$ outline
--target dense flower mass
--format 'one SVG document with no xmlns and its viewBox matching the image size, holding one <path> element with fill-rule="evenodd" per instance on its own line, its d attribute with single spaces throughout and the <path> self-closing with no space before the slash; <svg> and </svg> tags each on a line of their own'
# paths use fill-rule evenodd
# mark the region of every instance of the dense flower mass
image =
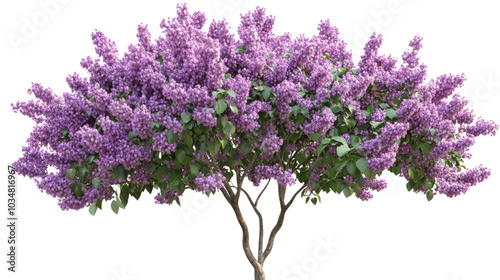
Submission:
<svg viewBox="0 0 500 280">
<path fill-rule="evenodd" d="M 355 63 L 345 43 L 339 39 L 339 31 L 327 21 L 320 21 L 317 35 L 310 37 L 273 34 L 274 17 L 266 15 L 263 7 L 243 15 L 235 35 L 226 21 L 213 21 L 206 26 L 207 19 L 202 12 L 189 13 L 185 5 L 178 5 L 176 17 L 160 22 L 163 34 L 154 41 L 145 25 L 138 26 L 138 43 L 129 46 L 127 52 L 120 56 L 115 44 L 100 31 L 91 34 L 98 58 L 85 57 L 80 64 L 89 73 L 85 78 L 74 72 L 66 79 L 71 92 L 59 95 L 35 82 L 28 91 L 36 99 L 13 104 L 13 109 L 33 119 L 36 124 L 23 150 L 23 156 L 13 164 L 20 174 L 34 178 L 41 190 L 57 198 L 62 209 L 79 209 L 87 206 L 100 207 L 103 200 L 114 200 L 115 205 L 125 206 L 130 195 L 138 199 L 143 191 L 157 189 L 156 202 L 170 204 L 180 198 L 185 190 L 189 189 L 209 194 L 225 188 L 229 191 L 245 176 L 258 187 L 262 180 L 274 179 L 282 189 L 300 182 L 306 187 L 302 195 L 309 199 L 331 191 L 367 200 L 373 197 L 371 192 L 386 189 L 386 182 L 375 177 L 385 170 L 406 178 L 408 190 L 426 193 L 428 200 L 437 192 L 453 198 L 489 177 L 490 170 L 482 166 L 466 170 L 462 160 L 470 157 L 468 151 L 479 135 L 495 135 L 498 127 L 494 122 L 475 117 L 464 99 L 455 91 L 465 83 L 464 75 L 443 75 L 431 80 L 426 80 L 426 66 L 420 63 L 418 55 L 423 40 L 418 35 L 412 40 L 399 65 L 396 58 L 378 53 L 384 38 L 373 33 L 359 62 Z"/>
</svg>

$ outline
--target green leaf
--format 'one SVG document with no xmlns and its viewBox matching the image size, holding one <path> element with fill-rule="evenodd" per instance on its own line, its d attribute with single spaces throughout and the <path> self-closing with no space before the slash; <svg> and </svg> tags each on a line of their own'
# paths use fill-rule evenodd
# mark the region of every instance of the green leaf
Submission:
<svg viewBox="0 0 500 280">
<path fill-rule="evenodd" d="M 333 167 L 327 169 L 327 173 L 331 178 L 335 178 L 341 173 L 343 168 L 346 166 L 347 162 L 345 161 L 336 161 Z"/>
<path fill-rule="evenodd" d="M 224 126 L 223 130 L 226 135 L 229 135 L 231 131 L 231 127 L 227 125 L 225 126 Z"/>
<path fill-rule="evenodd" d="M 118 214 L 119 210 L 119 206 L 117 201 L 115 200 L 114 199 L 111 203 L 111 207 L 112 211 L 116 214 Z"/>
<path fill-rule="evenodd" d="M 238 108 L 235 104 L 231 103 L 229 106 L 231 110 L 234 114 L 238 114 Z"/>
<path fill-rule="evenodd" d="M 182 112 L 181 115 L 182 122 L 185 124 L 189 122 L 192 118 L 192 115 L 188 113 L 184 112 Z"/>
<path fill-rule="evenodd" d="M 398 165 L 394 166 L 391 167 L 393 168 L 389 170 L 396 175 L 399 175 L 401 171 L 401 167 Z"/>
<path fill-rule="evenodd" d="M 433 198 L 433 192 L 432 190 L 428 190 L 426 194 L 426 197 L 428 201 L 431 201 Z"/>
<path fill-rule="evenodd" d="M 215 108 L 216 113 L 220 115 L 221 114 L 227 109 L 227 105 L 226 100 L 222 99 L 223 100 L 219 100 L 214 106 L 214 110 Z"/>
<path fill-rule="evenodd" d="M 353 146 L 358 146 L 361 142 L 361 138 L 355 135 L 350 135 L 350 144 Z"/>
<path fill-rule="evenodd" d="M 96 204 L 92 204 L 89 208 L 89 213 L 94 216 L 95 215 L 98 208 Z"/>
<path fill-rule="evenodd" d="M 236 95 L 234 91 L 232 90 L 227 90 L 226 93 L 230 96 L 234 98 L 236 97 Z"/>
<path fill-rule="evenodd" d="M 371 115 L 373 113 L 375 108 L 374 105 L 371 104 L 367 106 L 367 109 Z"/>
<path fill-rule="evenodd" d="M 341 106 L 342 105 L 336 104 L 334 105 L 330 108 L 333 113 L 338 113 L 342 111 L 343 110 Z"/>
<path fill-rule="evenodd" d="M 364 173 L 368 166 L 368 163 L 366 159 L 362 158 L 363 159 L 359 159 L 356 161 L 356 165 L 357 167 L 360 171 L 360 172 Z"/>
<path fill-rule="evenodd" d="M 341 144 L 347 147 L 348 147 L 348 144 L 345 138 L 341 136 L 333 136 L 332 139 L 338 142 L 343 143 Z"/>
<path fill-rule="evenodd" d="M 351 68 L 343 67 L 339 69 L 341 70 L 340 71 L 339 75 L 341 75 L 341 76 L 346 74 L 350 69 Z"/>
<path fill-rule="evenodd" d="M 177 138 L 177 134 L 174 134 L 171 130 L 167 130 L 166 134 L 168 143 L 170 143 L 171 144 L 175 142 Z"/>
<path fill-rule="evenodd" d="M 152 122 L 151 121 L 150 126 L 151 129 L 158 128 L 160 127 L 160 123 L 158 122 Z"/>
<path fill-rule="evenodd" d="M 353 191 L 351 187 L 347 186 L 345 186 L 343 190 L 343 192 L 346 198 L 352 195 L 353 193 Z"/>
<path fill-rule="evenodd" d="M 71 185 L 70 183 L 70 187 L 73 191 L 76 197 L 80 197 L 83 196 L 83 191 L 80 185 L 76 183 L 72 183 Z"/>
<path fill-rule="evenodd" d="M 92 163 L 96 158 L 96 156 L 95 155 L 91 155 L 88 157 L 89 163 Z"/>
<path fill-rule="evenodd" d="M 156 171 L 156 180 L 159 182 L 163 181 L 163 178 L 166 173 L 167 169 L 168 168 L 164 165 L 162 165 L 158 167 Z"/>
<path fill-rule="evenodd" d="M 221 96 L 221 93 L 217 91 L 213 91 L 212 93 L 213 97 L 217 99 L 218 98 Z"/>
<path fill-rule="evenodd" d="M 262 94 L 264 99 L 267 100 L 269 99 L 271 92 L 270 88 L 268 87 L 267 87 L 263 90 Z"/>
<path fill-rule="evenodd" d="M 82 197 L 84 193 L 82 188 L 79 184 L 76 188 L 75 186 L 75 196 L 78 197 Z"/>
<path fill-rule="evenodd" d="M 430 144 L 426 143 L 425 143 L 420 146 L 420 148 L 421 150 L 424 155 L 428 155 L 432 149 L 432 146 Z"/>
<path fill-rule="evenodd" d="M 354 193 L 359 194 L 360 190 L 360 185 L 359 187 L 358 183 L 355 183 L 351 185 L 351 189 L 352 188 Z"/>
<path fill-rule="evenodd" d="M 356 171 L 356 164 L 352 161 L 348 161 L 346 166 L 347 170 L 350 173 L 348 174 L 354 175 Z"/>
<path fill-rule="evenodd" d="M 221 145 L 220 141 L 217 139 L 213 139 L 208 145 L 208 150 L 212 155 L 216 155 L 220 149 Z"/>
<path fill-rule="evenodd" d="M 311 198 L 310 202 L 311 201 L 315 206 L 317 202 L 317 199 L 318 198 L 315 197 Z"/>
<path fill-rule="evenodd" d="M 331 139 L 327 138 L 324 138 L 321 143 L 318 147 L 317 150 L 317 151 L 318 156 L 322 151 L 324 149 L 328 146 L 329 143 L 330 145 Z"/>
<path fill-rule="evenodd" d="M 393 109 L 387 109 L 386 111 L 386 115 L 391 119 L 395 118 L 397 115 L 396 111 Z"/>
<path fill-rule="evenodd" d="M 92 180 L 92 185 L 96 188 L 98 188 L 101 182 L 101 178 L 97 177 L 94 177 Z"/>
<path fill-rule="evenodd" d="M 426 181 L 424 185 L 424 189 L 426 190 L 430 190 L 433 186 L 433 183 L 430 181 Z"/>
<path fill-rule="evenodd" d="M 89 117 L 92 113 L 92 110 L 86 110 L 86 113 Z"/>
<path fill-rule="evenodd" d="M 337 173 L 337 169 L 333 167 L 331 167 L 327 169 L 327 173 L 331 178 L 335 178 Z"/>
<path fill-rule="evenodd" d="M 313 134 L 312 133 L 311 138 L 312 138 L 314 142 L 318 141 L 319 137 L 323 136 L 322 135 L 322 134 L 321 132 L 317 132 Z"/>
<path fill-rule="evenodd" d="M 226 127 L 229 121 L 228 120 L 227 116 L 224 116 L 220 118 L 221 123 L 224 128 Z"/>
<path fill-rule="evenodd" d="M 199 172 L 200 168 L 200 164 L 196 163 L 191 163 L 190 166 L 190 172 L 192 175 L 197 176 Z"/>
<path fill-rule="evenodd" d="M 344 184 L 343 186 L 343 181 L 339 180 L 335 180 L 333 184 L 332 183 L 331 188 L 335 193 L 340 194 L 343 190 Z"/>
<path fill-rule="evenodd" d="M 370 114 L 370 112 L 366 110 L 361 110 L 361 112 L 366 116 L 364 117 L 368 117 Z"/>
<path fill-rule="evenodd" d="M 133 141 L 136 136 L 137 138 L 138 134 L 135 132 L 131 131 L 130 133 L 129 131 L 128 137 L 130 141 Z"/>
<path fill-rule="evenodd" d="M 364 172 L 364 174 L 369 180 L 373 180 L 375 178 L 375 174 L 372 170 L 368 169 L 367 168 Z"/>
<path fill-rule="evenodd" d="M 388 104 L 384 103 L 380 103 L 379 106 L 381 109 L 386 109 L 388 106 Z"/>
<path fill-rule="evenodd" d="M 229 121 L 227 125 L 224 129 L 224 132 L 228 135 L 232 135 L 236 132 L 236 128 L 233 123 L 234 122 Z"/>
<path fill-rule="evenodd" d="M 69 131 L 67 128 L 63 128 L 62 130 L 61 128 L 61 131 L 63 135 L 63 137 L 67 135 L 68 135 Z"/>
<path fill-rule="evenodd" d="M 252 146 L 252 140 L 248 138 L 243 138 L 245 139 L 242 139 L 238 147 L 239 150 L 241 154 L 246 154 L 251 150 Z"/>
<path fill-rule="evenodd" d="M 411 191 L 413 189 L 414 183 L 413 181 L 408 181 L 406 185 L 408 191 Z"/>
<path fill-rule="evenodd" d="M 176 170 L 172 171 L 169 177 L 168 182 L 170 190 L 174 190 L 178 188 L 179 184 L 181 184 L 182 180 L 182 174 L 180 170 Z"/>
<path fill-rule="evenodd" d="M 246 46 L 238 46 L 236 49 L 236 53 L 245 52 L 246 52 Z"/>
<path fill-rule="evenodd" d="M 347 153 L 351 151 L 351 150 L 348 146 L 344 145 L 337 147 L 337 151 L 338 157 L 341 157 Z"/>
<path fill-rule="evenodd" d="M 120 208 L 125 209 L 125 206 L 122 202 L 119 197 L 116 197 L 116 199 L 117 203 Z"/>
<path fill-rule="evenodd" d="M 79 179 L 84 179 L 86 174 L 90 171 L 85 167 L 81 167 L 79 170 Z"/>
<path fill-rule="evenodd" d="M 355 127 L 357 123 L 356 120 L 350 119 L 344 117 L 344 121 L 348 126 L 349 127 Z"/>
<path fill-rule="evenodd" d="M 148 172 L 150 175 L 153 174 L 153 173 L 156 169 L 158 165 L 157 163 L 151 162 L 150 164 L 149 162 L 148 168 Z"/>
<path fill-rule="evenodd" d="M 303 115 L 298 115 L 294 122 L 297 126 L 299 126 L 305 121 L 306 117 Z"/>
<path fill-rule="evenodd" d="M 187 131 L 186 130 L 183 134 L 183 138 L 184 142 L 188 147 L 190 149 L 191 149 L 193 145 L 193 141 L 191 136 L 189 132 Z"/>
<path fill-rule="evenodd" d="M 113 168 L 113 176 L 116 178 L 126 179 L 126 175 L 125 170 L 122 164 L 119 164 Z"/>
<path fill-rule="evenodd" d="M 66 176 L 69 180 L 73 180 L 76 175 L 76 170 L 73 168 L 69 169 L 66 172 Z"/>
<path fill-rule="evenodd" d="M 385 122 L 383 121 L 380 122 L 370 121 L 370 123 L 373 128 L 376 128 Z"/>
<path fill-rule="evenodd" d="M 176 150 L 175 154 L 176 160 L 178 160 L 180 163 L 184 163 L 184 161 L 186 157 L 185 155 L 185 151 L 183 149 L 180 149 Z"/>
<path fill-rule="evenodd" d="M 420 142 L 415 142 L 412 146 L 412 151 L 418 151 L 416 150 L 420 149 L 420 146 L 423 144 Z"/>
<path fill-rule="evenodd" d="M 408 174 L 410 179 L 416 179 L 415 176 L 415 172 L 413 168 L 414 167 L 410 167 L 408 170 Z"/>
<path fill-rule="evenodd" d="M 121 186 L 120 197 L 120 199 L 124 207 L 128 204 L 128 201 L 130 193 L 129 185 L 127 184 Z"/>
</svg>

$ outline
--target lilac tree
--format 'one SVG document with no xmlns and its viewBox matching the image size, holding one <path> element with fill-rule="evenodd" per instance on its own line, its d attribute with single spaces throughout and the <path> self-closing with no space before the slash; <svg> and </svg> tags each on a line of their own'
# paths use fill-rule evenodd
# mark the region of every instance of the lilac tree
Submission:
<svg viewBox="0 0 500 280">
<path fill-rule="evenodd" d="M 471 156 L 468 151 L 478 135 L 495 135 L 499 125 L 477 117 L 466 107 L 467 101 L 454 91 L 466 81 L 464 75 L 445 75 L 426 81 L 426 65 L 421 64 L 417 55 L 423 40 L 417 36 L 410 43 L 399 65 L 395 57 L 378 54 L 383 38 L 379 35 L 372 35 L 357 66 L 336 28 L 327 21 L 320 22 L 318 35 L 310 37 L 272 34 L 274 17 L 266 16 L 263 7 L 242 16 L 237 35 L 230 33 L 227 21 L 212 22 L 204 32 L 206 17 L 202 12 L 188 13 L 186 5 L 178 5 L 176 17 L 162 22 L 163 35 L 153 42 L 146 26 L 138 26 L 138 44 L 128 46 L 127 52 L 120 56 L 113 42 L 97 31 L 91 35 L 98 58 L 86 57 L 80 65 L 89 72 L 88 78 L 73 74 L 66 78 L 71 91 L 58 95 L 36 83 L 27 91 L 37 99 L 13 104 L 13 109 L 33 119 L 36 123 L 20 158 L 14 164 L 19 173 L 34 179 L 41 190 L 57 198 L 63 210 L 88 208 L 92 216 L 108 199 L 115 214 L 126 206 L 130 196 L 139 199 L 142 193 L 156 191 L 155 201 L 159 204 L 179 203 L 184 192 L 191 190 L 209 195 L 221 192 L 233 211 L 242 230 L 243 251 L 255 271 L 255 279 L 265 279 L 263 266 L 272 249 L 276 236 L 283 224 L 287 211 L 299 195 L 315 205 L 321 194 L 334 193 L 370 200 L 373 192 L 383 190 L 388 185 L 378 177 L 385 170 L 406 178 L 408 191 L 424 194 L 429 201 L 437 194 L 455 197 L 487 178 L 491 172 L 483 166 L 466 169 L 462 161 Z M 272 179 L 276 181 L 280 212 L 274 227 L 264 237 L 263 218 L 257 203 Z M 253 251 L 249 243 L 249 230 L 240 208 L 240 200 L 248 200 L 259 219 L 257 251 Z M 258 197 L 252 197 L 247 188 L 262 188 Z"/>
</svg>

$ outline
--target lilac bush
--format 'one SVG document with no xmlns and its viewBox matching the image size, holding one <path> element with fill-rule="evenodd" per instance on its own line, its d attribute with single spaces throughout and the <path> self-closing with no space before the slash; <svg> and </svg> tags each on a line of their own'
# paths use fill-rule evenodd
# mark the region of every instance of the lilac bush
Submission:
<svg viewBox="0 0 500 280">
<path fill-rule="evenodd" d="M 176 17 L 161 22 L 162 36 L 153 41 L 146 25 L 138 26 L 138 42 L 120 57 L 115 43 L 98 30 L 91 35 L 98 58 L 86 57 L 80 64 L 90 74 L 86 77 L 71 73 L 66 79 L 71 91 L 58 95 L 36 82 L 28 92 L 37 99 L 13 104 L 13 109 L 33 119 L 36 124 L 23 149 L 23 156 L 13 164 L 19 173 L 34 179 L 41 190 L 58 199 L 62 210 L 88 208 L 92 215 L 102 208 L 102 202 L 110 199 L 113 212 L 126 207 L 130 195 L 138 200 L 143 192 L 156 190 L 155 202 L 161 204 L 179 202 L 184 192 L 190 190 L 207 194 L 222 193 L 234 211 L 243 233 L 243 250 L 255 270 L 255 279 L 264 279 L 263 264 L 272 249 L 275 237 L 282 225 L 286 212 L 299 193 L 307 202 L 318 203 L 321 194 L 332 192 L 368 200 L 388 185 L 378 177 L 386 170 L 407 179 L 407 190 L 424 194 L 429 201 L 438 193 L 454 198 L 489 177 L 490 170 L 482 166 L 466 169 L 463 160 L 471 157 L 469 150 L 479 135 L 495 135 L 499 125 L 476 116 L 466 106 L 468 101 L 455 92 L 465 81 L 464 75 L 443 75 L 431 80 L 426 80 L 426 66 L 419 61 L 418 53 L 422 46 L 422 38 L 415 36 L 399 63 L 395 57 L 379 54 L 383 36 L 372 34 L 357 65 L 345 43 L 339 39 L 339 31 L 327 21 L 320 21 L 317 35 L 310 37 L 273 34 L 274 17 L 266 15 L 263 7 L 243 15 L 236 34 L 231 33 L 225 20 L 211 22 L 205 32 L 206 16 L 200 12 L 188 13 L 186 5 L 178 5 Z M 262 216 L 257 207 L 260 196 L 267 189 L 270 179 L 277 182 L 281 212 L 264 245 Z M 239 206 L 242 192 L 260 219 L 258 251 L 253 253 L 249 245 L 249 232 Z M 267 182 L 256 200 L 245 189 L 261 186 L 262 181 Z M 297 185 L 299 189 L 286 198 L 287 189 Z M 245 185 L 247 178 L 254 186 Z"/>
</svg>

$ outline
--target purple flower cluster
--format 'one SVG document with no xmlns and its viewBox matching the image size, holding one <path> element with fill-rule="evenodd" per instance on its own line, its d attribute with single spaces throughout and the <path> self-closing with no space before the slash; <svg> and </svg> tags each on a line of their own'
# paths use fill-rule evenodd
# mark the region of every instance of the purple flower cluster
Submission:
<svg viewBox="0 0 500 280">
<path fill-rule="evenodd" d="M 368 156 L 368 165 L 371 170 L 376 173 L 383 171 L 392 166 L 395 161 L 399 145 L 396 141 L 405 136 L 410 126 L 406 123 L 396 123 L 392 124 L 389 124 L 383 128 L 381 134 L 372 139 L 365 141 L 362 145 L 366 151 Z"/>
<path fill-rule="evenodd" d="M 454 197 L 458 195 L 466 193 L 470 187 L 475 185 L 485 180 L 491 175 L 491 171 L 489 169 L 482 166 L 479 166 L 458 174 L 454 170 L 450 170 L 450 173 L 445 175 L 443 178 L 438 179 L 439 183 L 439 187 L 438 192 L 445 195 L 449 197 Z"/>
<path fill-rule="evenodd" d="M 156 204 L 164 204 L 171 205 L 174 201 L 179 199 L 179 194 L 175 191 L 171 191 L 168 189 L 167 188 L 163 197 L 161 193 L 158 193 L 154 198 Z"/>
<path fill-rule="evenodd" d="M 312 119 L 309 123 L 303 124 L 301 128 L 303 129 L 304 133 L 308 134 L 312 134 L 318 132 L 326 133 L 330 129 L 334 127 L 334 123 L 337 118 L 331 111 L 329 108 L 324 108 L 320 111 L 312 114 Z"/>
<path fill-rule="evenodd" d="M 193 118 L 194 120 L 198 121 L 203 125 L 209 127 L 213 127 L 217 124 L 217 120 L 213 115 L 215 112 L 215 110 L 211 108 L 199 108 L 199 107 L 194 109 Z"/>
<path fill-rule="evenodd" d="M 204 174 L 200 172 L 196 178 L 194 180 L 195 190 L 198 191 L 202 191 L 208 193 L 221 188 L 224 186 L 223 177 L 223 175 L 219 173 L 215 173 L 207 175 L 204 175 Z"/>
<path fill-rule="evenodd" d="M 296 181 L 292 174 L 291 170 L 285 170 L 278 164 L 271 166 L 263 165 L 263 164 L 254 167 L 249 173 L 248 177 L 251 182 L 253 182 L 254 186 L 259 186 L 262 180 L 273 179 L 277 180 L 278 185 L 284 187 L 294 185 Z"/>
<path fill-rule="evenodd" d="M 272 155 L 278 151 L 283 143 L 283 139 L 275 135 L 271 135 L 267 137 L 265 137 L 262 141 L 262 147 L 265 151 L 262 155 L 262 157 L 268 157 Z"/>
</svg>

